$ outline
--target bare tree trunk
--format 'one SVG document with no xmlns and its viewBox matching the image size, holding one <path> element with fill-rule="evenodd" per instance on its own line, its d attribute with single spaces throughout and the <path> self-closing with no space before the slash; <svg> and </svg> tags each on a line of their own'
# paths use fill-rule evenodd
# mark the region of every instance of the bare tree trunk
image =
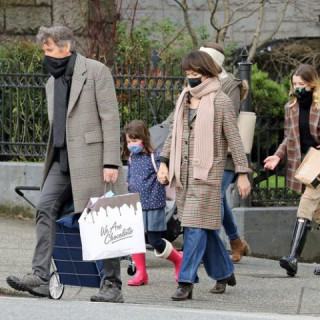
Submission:
<svg viewBox="0 0 320 320">
<path fill-rule="evenodd" d="M 119 19 L 120 15 L 117 9 L 118 7 L 118 2 L 123 2 L 116 0 L 89 0 L 89 15 L 88 26 L 89 36 L 91 39 L 91 55 L 96 59 L 103 62 L 109 66 L 113 65 L 114 59 L 114 51 L 116 30 L 116 26 Z"/>
<path fill-rule="evenodd" d="M 185 0 L 177 1 L 179 0 L 174 0 L 181 8 L 183 12 L 184 18 L 185 23 L 190 36 L 191 37 L 194 48 L 194 49 L 198 49 L 198 39 L 196 34 L 194 30 L 191 25 L 191 23 L 189 17 L 189 13 L 188 11 L 189 9 Z"/>
<path fill-rule="evenodd" d="M 122 6 L 122 0 L 87 0 L 86 6 L 82 5 L 84 1 L 79 0 L 79 5 L 82 17 L 87 23 L 81 35 L 84 37 L 85 41 L 84 51 L 86 56 L 102 62 L 112 67 L 114 60 L 114 50 L 116 38 L 116 27 L 121 17 L 120 14 Z"/>
<path fill-rule="evenodd" d="M 224 0 L 224 22 L 223 26 L 218 34 L 217 43 L 221 45 L 225 44 L 224 43 L 230 21 L 230 4 L 229 0 Z"/>
<path fill-rule="evenodd" d="M 254 55 L 257 49 L 257 46 L 262 27 L 264 15 L 264 6 L 262 6 L 259 8 L 258 15 L 258 23 L 255 31 L 250 49 L 248 55 L 248 61 L 252 61 Z M 265 1 L 263 0 L 261 0 L 261 3 Z"/>
<path fill-rule="evenodd" d="M 273 38 L 273 37 L 278 31 L 282 23 L 288 6 L 292 1 L 293 0 L 286 0 L 284 4 L 284 6 L 281 11 L 280 14 L 278 22 L 275 26 L 275 27 L 272 33 L 267 37 L 258 43 L 256 45 L 255 49 L 249 50 L 248 61 L 252 61 L 256 51 L 258 49 L 261 47 L 271 39 Z"/>
<path fill-rule="evenodd" d="M 238 6 L 233 10 L 231 9 L 230 0 L 223 0 L 224 14 L 224 22 L 222 26 L 219 26 L 217 21 L 215 17 L 217 10 L 219 0 L 211 2 L 211 0 L 207 0 L 208 6 L 211 13 L 210 22 L 212 26 L 216 32 L 216 36 L 215 38 L 217 43 L 223 45 L 229 27 L 236 24 L 240 21 L 249 17 L 259 10 L 260 8 L 264 6 L 267 0 L 260 0 L 260 5 L 255 8 L 249 11 L 247 8 L 251 3 L 246 1 L 246 2 Z M 246 11 L 246 13 L 235 19 L 233 19 L 236 12 Z"/>
<path fill-rule="evenodd" d="M 277 33 L 283 20 L 288 4 L 293 2 L 293 0 L 287 0 L 279 1 L 285 5 L 284 6 L 281 11 L 279 19 L 272 33 L 263 40 L 259 42 L 259 39 L 261 34 L 264 16 L 265 6 L 270 0 L 259 0 L 258 4 L 254 3 L 251 1 L 239 1 L 237 5 L 233 4 L 233 2 L 229 0 L 223 0 L 224 20 L 223 25 L 219 25 L 216 16 L 218 8 L 219 0 L 207 0 L 208 9 L 211 13 L 210 18 L 210 23 L 216 33 L 214 37 L 216 42 L 223 46 L 229 27 L 236 24 L 240 21 L 248 18 L 257 12 L 258 12 L 258 24 L 252 39 L 248 60 L 252 61 L 254 55 L 257 49 L 261 47 Z M 173 0 L 182 8 L 185 23 L 195 48 L 198 48 L 198 39 L 191 25 L 189 18 L 189 10 L 186 0 Z M 255 7 L 249 9 L 251 5 Z M 239 15 L 236 17 L 236 12 Z"/>
<path fill-rule="evenodd" d="M 219 0 L 216 0 L 213 4 L 211 0 L 207 0 L 208 7 L 210 12 L 211 12 L 210 21 L 210 23 L 213 28 L 215 33 L 214 38 L 217 43 L 218 39 L 218 36 L 221 29 L 217 27 L 218 25 L 215 15 L 216 11 L 218 6 Z"/>
<path fill-rule="evenodd" d="M 135 0 L 134 11 L 134 12 L 131 23 L 130 34 L 130 38 L 133 43 L 133 35 L 134 25 L 136 13 L 138 2 L 138 0 Z"/>
</svg>

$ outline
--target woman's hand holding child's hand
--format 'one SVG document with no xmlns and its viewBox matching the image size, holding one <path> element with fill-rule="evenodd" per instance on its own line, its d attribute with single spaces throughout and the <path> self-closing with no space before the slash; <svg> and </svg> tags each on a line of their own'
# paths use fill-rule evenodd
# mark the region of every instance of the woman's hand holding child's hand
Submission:
<svg viewBox="0 0 320 320">
<path fill-rule="evenodd" d="M 167 184 L 169 179 L 169 173 L 167 165 L 165 163 L 161 162 L 160 165 L 160 167 L 158 171 L 157 176 L 158 181 L 162 184 Z"/>
</svg>

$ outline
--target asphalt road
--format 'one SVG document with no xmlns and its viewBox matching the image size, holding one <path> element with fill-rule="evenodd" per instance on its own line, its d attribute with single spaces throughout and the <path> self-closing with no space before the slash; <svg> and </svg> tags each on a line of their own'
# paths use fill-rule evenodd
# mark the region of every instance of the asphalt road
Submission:
<svg viewBox="0 0 320 320">
<path fill-rule="evenodd" d="M 206 320 L 212 319 L 219 320 L 285 320 L 294 319 L 299 320 L 318 319 L 313 317 L 298 315 L 288 315 L 234 312 L 221 311 L 202 309 L 182 308 L 166 306 L 127 304 L 99 303 L 91 303 L 84 301 L 58 301 L 43 299 L 21 298 L 0 298 L 1 319 L 12 320 L 26 320 L 24 319 L 41 320 L 45 319 L 56 320 L 67 319 L 86 320 L 90 319 L 101 320 L 109 319 L 124 320 L 136 319 L 143 320 L 161 320 L 165 319 L 178 320 L 199 320 L 197 319 Z"/>
</svg>

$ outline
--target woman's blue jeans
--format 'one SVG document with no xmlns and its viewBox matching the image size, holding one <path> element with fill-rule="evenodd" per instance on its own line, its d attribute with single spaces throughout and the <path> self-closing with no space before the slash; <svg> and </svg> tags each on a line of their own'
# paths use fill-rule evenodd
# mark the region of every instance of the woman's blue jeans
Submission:
<svg viewBox="0 0 320 320">
<path fill-rule="evenodd" d="M 211 230 L 194 228 L 184 227 L 184 238 L 183 259 L 178 278 L 178 282 L 195 283 L 199 282 L 199 279 L 197 275 L 197 271 L 201 261 L 203 261 L 204 267 L 209 277 L 215 280 L 225 279 L 231 276 L 234 271 L 234 266 L 216 230 Z"/>
<path fill-rule="evenodd" d="M 221 216 L 222 226 L 224 227 L 226 234 L 228 237 L 230 241 L 237 239 L 240 237 L 233 215 L 232 211 L 227 201 L 227 199 L 226 192 L 233 179 L 235 175 L 234 171 L 228 170 L 224 170 L 222 181 L 221 192 L 222 203 L 221 204 Z"/>
</svg>

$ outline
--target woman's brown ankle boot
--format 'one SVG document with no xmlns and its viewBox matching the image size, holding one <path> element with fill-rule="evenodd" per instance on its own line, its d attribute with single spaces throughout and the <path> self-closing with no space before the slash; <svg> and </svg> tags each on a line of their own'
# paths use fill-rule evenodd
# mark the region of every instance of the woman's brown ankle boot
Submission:
<svg viewBox="0 0 320 320">
<path fill-rule="evenodd" d="M 235 286 L 236 284 L 236 280 L 234 274 L 233 274 L 228 278 L 220 280 L 217 280 L 217 281 L 214 287 L 210 291 L 211 293 L 216 294 L 222 294 L 225 292 L 226 288 L 227 285 L 231 286 Z"/>
<path fill-rule="evenodd" d="M 176 301 L 180 301 L 190 299 L 192 299 L 193 284 L 189 283 L 179 283 L 175 293 L 171 296 L 172 300 Z"/>
<path fill-rule="evenodd" d="M 250 254 L 250 248 L 249 246 L 244 239 L 238 238 L 237 239 L 230 241 L 231 251 L 232 255 L 231 259 L 233 263 L 237 263 L 241 261 L 242 256 L 246 256 Z"/>
</svg>

